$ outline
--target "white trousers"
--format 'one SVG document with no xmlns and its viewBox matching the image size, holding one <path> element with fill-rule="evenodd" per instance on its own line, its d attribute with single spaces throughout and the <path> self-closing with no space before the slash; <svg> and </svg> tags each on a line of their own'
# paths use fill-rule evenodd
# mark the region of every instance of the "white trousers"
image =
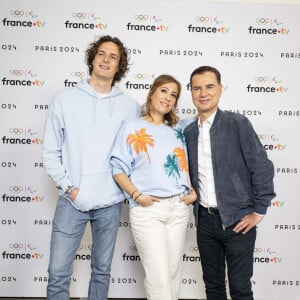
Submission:
<svg viewBox="0 0 300 300">
<path fill-rule="evenodd" d="M 168 198 L 164 198 L 150 206 L 146 207 L 134 207 L 130 209 L 130 219 L 133 236 L 145 273 L 145 278 L 144 282 L 145 292 L 148 300 L 177 300 L 178 298 L 181 276 L 182 257 L 184 249 L 188 220 L 189 222 L 189 206 L 181 202 L 179 196 L 175 196 Z"/>
</svg>

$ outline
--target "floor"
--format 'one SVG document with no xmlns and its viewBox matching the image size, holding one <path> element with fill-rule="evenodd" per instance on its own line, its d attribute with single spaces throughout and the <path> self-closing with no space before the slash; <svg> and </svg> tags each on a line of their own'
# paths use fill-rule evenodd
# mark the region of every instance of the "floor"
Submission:
<svg viewBox="0 0 300 300">
<path fill-rule="evenodd" d="M 24 299 L 29 300 L 46 300 L 46 298 L 4 298 L 0 297 L 0 300 L 26 300 Z M 107 300 L 146 300 L 147 299 L 138 298 L 140 299 L 130 299 L 126 298 L 126 299 L 125 298 L 119 299 L 115 298 L 111 298 Z M 69 300 L 87 300 L 87 298 L 72 298 Z M 188 299 L 191 300 L 198 300 L 196 299 Z M 182 300 L 186 300 L 184 299 L 179 299 Z M 202 299 L 197 299 L 200 300 Z"/>
</svg>

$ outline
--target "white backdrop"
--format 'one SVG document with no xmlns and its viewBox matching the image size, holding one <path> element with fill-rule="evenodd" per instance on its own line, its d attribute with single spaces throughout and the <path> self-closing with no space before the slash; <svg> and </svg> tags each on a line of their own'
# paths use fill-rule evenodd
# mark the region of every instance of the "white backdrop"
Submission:
<svg viewBox="0 0 300 300">
<path fill-rule="evenodd" d="M 275 185 L 277 194 L 263 222 L 258 226 L 258 237 L 255 250 L 255 271 L 252 284 L 257 299 L 295 300 L 300 298 L 299 234 L 300 230 L 299 213 L 300 207 L 297 190 L 300 170 L 299 151 L 299 94 L 300 60 L 299 19 L 300 5 L 222 3 L 170 0 L 85 1 L 33 0 L 21 1 L 11 0 L 0 2 L 0 59 L 1 63 L 0 94 L 1 103 L 0 114 L 0 297 L 44 297 L 47 280 L 47 269 L 52 218 L 56 203 L 57 193 L 54 183 L 48 178 L 42 165 L 41 154 L 44 121 L 49 102 L 59 90 L 73 85 L 82 77 L 87 77 L 87 69 L 84 62 L 84 52 L 90 42 L 100 35 L 107 34 L 119 37 L 130 50 L 131 70 L 119 86 L 142 104 L 152 81 L 158 74 L 169 73 L 181 80 L 183 89 L 178 112 L 183 119 L 195 115 L 188 84 L 190 72 L 200 65 L 212 65 L 220 70 L 223 78 L 224 90 L 220 107 L 246 115 L 252 122 L 276 168 Z M 143 298 L 143 271 L 132 239 L 128 217 L 128 203 L 124 202 L 122 215 L 112 269 L 109 297 Z M 192 299 L 205 297 L 195 234 L 194 220 L 191 215 L 183 263 L 181 297 Z M 78 251 L 71 280 L 71 296 L 86 297 L 90 270 L 90 232 L 88 228 Z"/>
</svg>

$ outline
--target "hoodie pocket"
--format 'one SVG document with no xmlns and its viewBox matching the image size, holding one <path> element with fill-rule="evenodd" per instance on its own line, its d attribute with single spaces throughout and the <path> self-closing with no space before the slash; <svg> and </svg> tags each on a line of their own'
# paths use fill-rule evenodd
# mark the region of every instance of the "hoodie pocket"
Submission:
<svg viewBox="0 0 300 300">
<path fill-rule="evenodd" d="M 110 170 L 102 172 L 83 175 L 81 181 L 78 194 L 75 200 L 72 202 L 75 208 L 82 211 L 87 211 L 92 209 L 96 209 L 102 207 L 106 207 L 114 204 L 123 200 L 123 196 L 121 191 L 115 182 L 113 178 Z"/>
</svg>

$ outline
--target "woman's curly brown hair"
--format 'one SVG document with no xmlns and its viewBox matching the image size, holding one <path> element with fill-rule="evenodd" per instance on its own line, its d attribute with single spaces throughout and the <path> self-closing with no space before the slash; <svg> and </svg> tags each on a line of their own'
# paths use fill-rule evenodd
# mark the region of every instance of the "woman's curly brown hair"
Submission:
<svg viewBox="0 0 300 300">
<path fill-rule="evenodd" d="M 91 75 L 93 70 L 93 66 L 92 63 L 96 54 L 97 54 L 99 47 L 102 43 L 108 42 L 112 42 L 116 44 L 118 47 L 120 55 L 119 68 L 118 72 L 115 75 L 112 82 L 112 86 L 117 82 L 118 82 L 124 77 L 126 73 L 129 69 L 128 56 L 128 51 L 126 47 L 124 45 L 117 37 L 113 37 L 109 35 L 105 35 L 98 39 L 97 41 L 90 43 L 89 47 L 86 51 L 86 63 L 89 69 L 89 74 Z"/>
</svg>

